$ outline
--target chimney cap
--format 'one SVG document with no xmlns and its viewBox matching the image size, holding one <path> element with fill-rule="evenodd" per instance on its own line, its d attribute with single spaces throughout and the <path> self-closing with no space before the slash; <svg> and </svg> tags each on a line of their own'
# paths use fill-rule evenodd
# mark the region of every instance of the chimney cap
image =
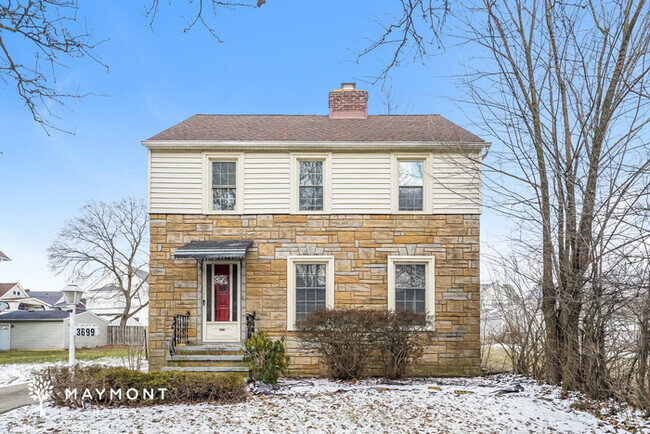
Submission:
<svg viewBox="0 0 650 434">
<path fill-rule="evenodd" d="M 341 89 L 344 90 L 355 90 L 356 88 L 356 83 L 354 82 L 350 82 L 346 83 L 341 83 Z"/>
</svg>

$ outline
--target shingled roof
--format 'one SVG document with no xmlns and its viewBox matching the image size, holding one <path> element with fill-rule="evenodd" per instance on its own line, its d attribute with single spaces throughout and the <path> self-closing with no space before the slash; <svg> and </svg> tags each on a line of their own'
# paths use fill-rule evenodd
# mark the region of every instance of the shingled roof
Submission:
<svg viewBox="0 0 650 434">
<path fill-rule="evenodd" d="M 16 282 L 12 282 L 14 283 L 0 283 L 0 296 L 4 295 L 6 293 L 17 285 L 19 284 Z"/>
<path fill-rule="evenodd" d="M 64 320 L 70 316 L 69 312 L 62 310 L 38 310 L 34 311 L 14 311 L 6 313 L 0 315 L 0 321 L 7 320 L 28 320 L 40 320 L 38 321 L 47 320 Z"/>
<path fill-rule="evenodd" d="M 433 142 L 456 143 L 484 143 L 484 140 L 437 114 L 427 115 L 379 115 L 369 116 L 365 119 L 333 119 L 325 115 L 214 115 L 198 114 L 150 138 L 145 142 L 168 141 L 276 141 L 299 142 Z"/>
</svg>

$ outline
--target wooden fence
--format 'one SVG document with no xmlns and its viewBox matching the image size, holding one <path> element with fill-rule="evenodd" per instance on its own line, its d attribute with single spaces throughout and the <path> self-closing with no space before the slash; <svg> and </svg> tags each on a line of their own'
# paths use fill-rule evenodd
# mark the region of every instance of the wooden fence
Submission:
<svg viewBox="0 0 650 434">
<path fill-rule="evenodd" d="M 141 345 L 146 347 L 147 343 L 147 333 L 148 331 L 146 326 L 108 326 L 108 345 L 116 345 L 120 346 L 131 345 Z"/>
</svg>

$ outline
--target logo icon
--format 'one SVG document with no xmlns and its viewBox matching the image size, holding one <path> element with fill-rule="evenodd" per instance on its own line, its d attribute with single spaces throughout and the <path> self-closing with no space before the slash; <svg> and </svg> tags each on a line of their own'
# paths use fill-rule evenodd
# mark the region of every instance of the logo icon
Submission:
<svg viewBox="0 0 650 434">
<path fill-rule="evenodd" d="M 40 417 L 45 417 L 45 410 L 43 406 L 44 401 L 45 401 L 51 397 L 53 391 L 53 387 L 50 381 L 46 379 L 40 378 L 32 381 L 28 386 L 29 394 L 34 400 L 39 402 L 40 410 Z"/>
</svg>

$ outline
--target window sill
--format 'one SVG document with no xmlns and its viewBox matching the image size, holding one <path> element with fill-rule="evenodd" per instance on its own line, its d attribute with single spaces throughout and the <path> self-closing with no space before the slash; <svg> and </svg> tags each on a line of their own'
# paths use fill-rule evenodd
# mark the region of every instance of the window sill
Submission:
<svg viewBox="0 0 650 434">
<path fill-rule="evenodd" d="M 244 213 L 240 211 L 236 210 L 232 211 L 227 211 L 211 210 L 205 211 L 204 209 L 203 214 L 210 215 L 243 215 Z"/>
<path fill-rule="evenodd" d="M 292 212 L 292 214 L 299 215 L 307 215 L 311 214 L 318 215 L 324 215 L 331 214 L 331 212 L 327 210 L 320 210 L 316 211 L 298 210 L 300 211 L 296 211 Z"/>
<path fill-rule="evenodd" d="M 396 210 L 398 211 L 394 211 L 393 214 L 406 215 L 432 215 L 432 212 L 430 211 L 402 211 Z"/>
</svg>

